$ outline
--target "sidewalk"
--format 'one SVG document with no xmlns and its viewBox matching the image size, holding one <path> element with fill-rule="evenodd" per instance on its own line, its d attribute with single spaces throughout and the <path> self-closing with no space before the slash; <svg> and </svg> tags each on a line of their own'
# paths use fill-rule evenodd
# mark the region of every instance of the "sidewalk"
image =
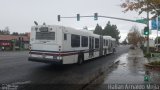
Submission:
<svg viewBox="0 0 160 90">
<path fill-rule="evenodd" d="M 119 60 L 119 62 L 114 65 L 111 69 L 111 72 L 107 73 L 106 72 L 103 76 L 102 75 L 100 79 L 101 84 L 97 86 L 94 90 L 160 90 L 160 71 L 157 71 L 146 69 L 147 68 L 143 65 L 146 63 L 148 63 L 148 59 L 144 58 L 142 50 L 138 48 L 134 49 L 135 50 L 130 49 L 128 53 L 123 54 L 116 60 Z M 147 82 L 145 79 L 144 79 L 146 75 L 146 71 L 148 72 L 149 70 L 149 78 Z M 148 85 L 158 85 L 158 87 L 150 86 L 152 87 L 145 87 Z M 131 86 L 136 87 L 137 84 L 138 88 L 137 89 L 133 88 L 130 88 L 133 87 Z M 126 84 L 128 88 L 125 87 Z M 140 87 L 142 86 L 143 88 Z M 129 87 L 130 85 L 131 87 Z M 117 89 L 118 88 L 120 89 Z"/>
<path fill-rule="evenodd" d="M 124 54 L 117 59 L 119 59 L 119 63 L 118 64 L 114 66 L 113 70 L 108 74 L 105 75 L 107 76 L 105 76 L 103 84 L 141 84 L 156 83 L 160 84 L 160 71 L 156 71 L 149 69 L 145 69 L 147 68 L 143 65 L 146 63 L 148 63 L 148 59 L 144 58 L 142 50 L 138 48 L 134 49 L 136 50 L 131 50 L 131 48 L 129 52 Z M 145 81 L 144 79 L 146 75 L 146 71 L 149 71 L 149 81 Z"/>
</svg>

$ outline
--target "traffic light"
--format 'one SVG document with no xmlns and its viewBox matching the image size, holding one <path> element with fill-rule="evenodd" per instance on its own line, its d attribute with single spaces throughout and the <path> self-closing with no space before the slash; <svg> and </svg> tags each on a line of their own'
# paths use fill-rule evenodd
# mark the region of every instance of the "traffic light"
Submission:
<svg viewBox="0 0 160 90">
<path fill-rule="evenodd" d="M 77 21 L 80 21 L 80 14 L 77 14 Z"/>
<path fill-rule="evenodd" d="M 98 13 L 94 13 L 94 20 L 98 20 Z"/>
<path fill-rule="evenodd" d="M 58 21 L 60 21 L 60 15 L 58 15 Z"/>
<path fill-rule="evenodd" d="M 144 35 L 149 35 L 149 27 L 145 27 L 144 30 Z"/>
</svg>

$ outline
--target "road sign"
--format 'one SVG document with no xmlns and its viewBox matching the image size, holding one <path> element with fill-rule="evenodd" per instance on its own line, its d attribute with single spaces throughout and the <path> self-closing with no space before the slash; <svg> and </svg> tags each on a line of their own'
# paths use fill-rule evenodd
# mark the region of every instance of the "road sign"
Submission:
<svg viewBox="0 0 160 90">
<path fill-rule="evenodd" d="M 148 20 L 145 18 L 143 19 L 138 19 L 134 21 L 136 22 L 146 24 L 147 24 Z"/>
<path fill-rule="evenodd" d="M 153 30 L 157 30 L 157 28 L 160 32 L 160 17 L 158 17 L 158 25 L 157 24 L 157 19 L 155 18 L 154 17 L 151 21 L 151 29 Z M 158 26 L 158 28 L 156 27 Z"/>
</svg>

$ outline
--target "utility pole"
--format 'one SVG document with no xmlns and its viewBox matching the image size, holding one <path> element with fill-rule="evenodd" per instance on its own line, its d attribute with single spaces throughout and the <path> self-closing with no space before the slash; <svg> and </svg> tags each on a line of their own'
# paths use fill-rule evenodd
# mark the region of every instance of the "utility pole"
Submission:
<svg viewBox="0 0 160 90">
<path fill-rule="evenodd" d="M 157 47 L 156 47 L 158 51 L 158 34 L 159 26 L 159 22 L 158 24 L 159 20 L 158 22 L 159 18 L 158 19 L 159 15 L 157 13 L 157 19 L 156 17 L 157 21 L 156 24 L 157 22 Z"/>
<path fill-rule="evenodd" d="M 149 30 L 149 13 L 148 6 L 148 2 L 147 5 L 147 26 Z M 149 33 L 147 36 L 147 55 L 149 52 Z"/>
</svg>

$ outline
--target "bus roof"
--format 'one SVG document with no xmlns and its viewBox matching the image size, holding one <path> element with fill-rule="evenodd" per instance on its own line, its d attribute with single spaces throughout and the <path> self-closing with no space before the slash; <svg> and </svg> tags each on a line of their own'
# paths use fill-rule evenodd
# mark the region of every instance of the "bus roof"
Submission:
<svg viewBox="0 0 160 90">
<path fill-rule="evenodd" d="M 102 36 L 106 39 L 111 39 L 113 37 L 109 36 Z"/>
<path fill-rule="evenodd" d="M 114 38 L 111 39 L 114 41 L 116 41 L 116 39 Z"/>
<path fill-rule="evenodd" d="M 55 28 L 57 30 L 61 29 L 62 31 L 63 29 L 63 32 L 75 34 L 80 35 L 84 35 L 97 36 L 98 38 L 99 35 L 93 33 L 92 31 L 84 29 L 76 29 L 69 27 L 57 25 L 39 25 L 35 26 L 32 26 L 32 28 L 34 28 L 38 27 L 36 28 L 45 27 Z"/>
</svg>

